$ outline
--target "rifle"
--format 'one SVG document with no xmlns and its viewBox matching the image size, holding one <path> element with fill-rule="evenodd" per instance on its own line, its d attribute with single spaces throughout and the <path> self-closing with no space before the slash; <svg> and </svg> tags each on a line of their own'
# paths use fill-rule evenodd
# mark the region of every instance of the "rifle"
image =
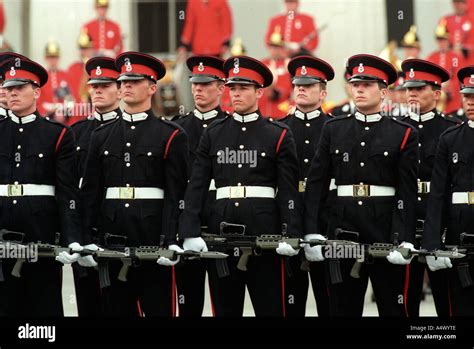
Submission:
<svg viewBox="0 0 474 349">
<path fill-rule="evenodd" d="M 20 244 L 24 239 L 25 234 L 20 232 L 12 231 L 4 229 L 0 229 L 0 245 L 3 249 L 7 244 Z M 0 259 L 0 282 L 2 282 L 6 279 L 4 277 L 2 263 L 2 259 Z M 14 269 L 18 267 L 22 268 L 21 267 L 21 262 L 19 266 L 18 265 L 19 263 L 17 259 L 16 265 L 15 263 Z"/>
<path fill-rule="evenodd" d="M 282 224 L 282 234 L 266 234 L 255 236 L 245 235 L 246 226 L 242 224 L 236 224 L 225 222 L 220 222 L 220 235 L 203 233 L 202 237 L 205 241 L 209 249 L 215 251 L 227 252 L 238 248 L 240 257 L 237 264 L 237 269 L 243 271 L 247 271 L 247 265 L 250 256 L 260 256 L 264 250 L 275 250 L 281 242 L 285 242 L 295 249 L 299 249 L 308 243 L 310 246 L 321 245 L 327 245 L 335 243 L 343 244 L 353 242 L 342 241 L 313 239 L 309 241 L 304 241 L 299 238 L 287 237 L 287 224 Z M 220 278 L 230 275 L 226 261 L 222 260 L 217 261 L 217 271 Z"/>
<path fill-rule="evenodd" d="M 118 259 L 122 262 L 122 266 L 119 272 L 118 280 L 126 282 L 129 268 L 140 261 L 155 261 L 162 257 L 167 258 L 171 260 L 175 260 L 179 257 L 185 260 L 202 258 L 207 259 L 224 259 L 229 256 L 224 253 L 213 251 L 203 252 L 199 252 L 187 250 L 182 252 L 167 249 L 162 246 L 164 237 L 161 237 L 161 246 L 149 246 L 127 247 L 123 244 L 126 242 L 126 237 L 106 233 L 105 238 L 106 244 L 111 247 L 110 249 L 98 250 L 91 253 L 98 262 L 99 268 L 99 282 L 101 288 L 110 286 L 110 281 L 108 269 L 108 260 Z M 118 241 L 118 243 L 111 243 L 112 240 Z"/>
<path fill-rule="evenodd" d="M 398 251 L 405 259 L 409 259 L 415 256 L 422 257 L 430 256 L 439 257 L 447 257 L 453 259 L 460 259 L 466 256 L 456 247 L 448 248 L 444 250 L 434 250 L 430 251 L 423 249 L 413 251 L 409 248 L 399 247 L 398 238 L 398 233 L 394 233 L 394 243 L 383 243 L 363 244 L 364 260 L 371 264 L 374 258 L 385 258 L 393 251 Z M 363 262 L 356 260 L 350 274 L 353 278 L 360 278 L 360 269 Z"/>
</svg>

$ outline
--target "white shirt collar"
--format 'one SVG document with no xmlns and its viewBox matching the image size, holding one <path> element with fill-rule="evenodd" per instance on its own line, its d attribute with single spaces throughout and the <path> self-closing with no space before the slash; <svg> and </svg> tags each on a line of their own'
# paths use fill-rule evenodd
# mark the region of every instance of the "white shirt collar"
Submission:
<svg viewBox="0 0 474 349">
<path fill-rule="evenodd" d="M 255 121 L 259 118 L 259 114 L 255 112 L 250 114 L 242 115 L 239 114 L 235 112 L 233 114 L 234 121 L 235 120 L 239 122 L 244 123 Z"/>
<path fill-rule="evenodd" d="M 218 110 L 214 109 L 204 113 L 200 112 L 198 109 L 194 109 L 194 111 L 193 112 L 196 117 L 201 120 L 208 120 L 213 118 L 217 116 L 218 114 Z"/>
<path fill-rule="evenodd" d="M 379 113 L 366 115 L 357 111 L 355 114 L 356 119 L 363 122 L 377 122 L 381 120 L 382 118 L 382 117 Z"/>
<path fill-rule="evenodd" d="M 304 113 L 297 109 L 295 112 L 295 116 L 300 119 L 303 120 L 305 120 L 305 116 L 306 116 L 306 120 L 310 120 L 318 117 L 321 113 L 320 109 L 319 111 L 318 109 L 308 113 Z"/>
<path fill-rule="evenodd" d="M 5 116 L 9 115 L 7 113 L 7 109 L 6 109 L 2 107 L 0 107 L 0 118 L 1 116 Z"/>
<path fill-rule="evenodd" d="M 124 111 L 122 114 L 124 120 L 128 122 L 135 122 L 142 121 L 146 119 L 147 119 L 148 115 L 146 112 L 143 112 L 134 114 L 130 114 Z"/>
<path fill-rule="evenodd" d="M 435 113 L 432 111 L 430 111 L 430 112 L 419 115 L 413 112 L 410 112 L 409 115 L 412 120 L 419 122 L 424 122 L 432 119 L 435 117 Z"/>
<path fill-rule="evenodd" d="M 100 114 L 100 113 L 96 111 L 95 110 L 93 115 L 95 119 L 101 122 L 105 122 L 116 118 L 118 114 L 117 113 L 116 111 L 111 111 L 106 113 Z"/>
<path fill-rule="evenodd" d="M 18 124 L 24 124 L 29 123 L 35 121 L 36 117 L 37 117 L 36 114 L 32 114 L 21 117 L 16 116 L 12 111 L 9 111 L 9 115 L 12 121 Z"/>
<path fill-rule="evenodd" d="M 470 120 L 468 120 L 468 125 L 470 128 L 474 128 L 474 121 Z"/>
</svg>

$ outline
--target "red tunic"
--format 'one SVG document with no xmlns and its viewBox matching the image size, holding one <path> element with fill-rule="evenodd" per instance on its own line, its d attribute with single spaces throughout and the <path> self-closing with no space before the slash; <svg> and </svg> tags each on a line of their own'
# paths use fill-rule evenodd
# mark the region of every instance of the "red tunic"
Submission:
<svg viewBox="0 0 474 349">
<path fill-rule="evenodd" d="M 122 52 L 123 47 L 120 26 L 116 23 L 107 19 L 101 20 L 97 19 L 89 22 L 82 27 L 87 30 L 88 35 L 91 37 L 94 49 L 98 51 L 105 51 L 107 50 L 115 52 L 115 56 L 114 57 Z"/>
<path fill-rule="evenodd" d="M 279 15 L 270 19 L 265 38 L 265 41 L 268 45 L 271 35 L 277 30 L 276 27 L 278 27 L 285 43 L 296 43 L 311 52 L 315 50 L 318 44 L 319 40 L 317 29 L 313 17 L 305 14 L 296 13 L 292 15 L 288 14 Z"/>
<path fill-rule="evenodd" d="M 232 35 L 233 28 L 231 11 L 226 0 L 208 0 L 207 4 L 200 0 L 188 0 L 185 16 L 185 22 L 181 38 L 181 43 L 186 46 L 193 54 L 200 55 L 212 55 L 217 56 L 221 55 L 222 48 L 224 44 L 228 45 Z"/>
<path fill-rule="evenodd" d="M 429 61 L 439 65 L 446 69 L 450 73 L 451 79 L 447 82 L 448 86 L 446 90 L 449 94 L 449 97 L 444 108 L 443 112 L 447 114 L 451 113 L 458 110 L 461 106 L 461 97 L 459 92 L 460 88 L 459 82 L 456 76 L 458 70 L 464 66 L 464 60 L 462 56 L 457 53 L 453 50 L 449 50 L 444 52 L 438 51 L 434 52 L 425 59 Z"/>
</svg>

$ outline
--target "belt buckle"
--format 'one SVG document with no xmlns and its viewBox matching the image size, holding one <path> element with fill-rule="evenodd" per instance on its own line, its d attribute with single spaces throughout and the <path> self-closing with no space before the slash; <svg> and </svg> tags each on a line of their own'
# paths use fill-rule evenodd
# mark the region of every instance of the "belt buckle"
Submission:
<svg viewBox="0 0 474 349">
<path fill-rule="evenodd" d="M 418 181 L 418 193 L 421 194 L 427 194 L 428 192 L 428 183 L 426 182 Z"/>
<path fill-rule="evenodd" d="M 119 198 L 122 199 L 134 199 L 135 195 L 134 194 L 134 188 L 132 187 L 120 187 L 119 190 Z"/>
<path fill-rule="evenodd" d="M 299 181 L 299 189 L 298 187 L 299 192 L 305 192 L 306 186 L 306 180 L 302 180 L 304 181 Z"/>
<path fill-rule="evenodd" d="M 370 195 L 370 186 L 366 184 L 360 184 L 358 185 L 353 185 L 353 197 L 369 197 Z"/>
<path fill-rule="evenodd" d="M 8 196 L 23 196 L 23 186 L 20 184 L 9 184 L 8 187 Z"/>
<path fill-rule="evenodd" d="M 474 204 L 474 192 L 470 192 L 466 193 L 468 194 L 468 205 L 470 205 Z"/>
<path fill-rule="evenodd" d="M 246 191 L 245 186 L 231 186 L 230 189 L 230 197 L 231 199 L 244 198 L 246 197 Z"/>
</svg>

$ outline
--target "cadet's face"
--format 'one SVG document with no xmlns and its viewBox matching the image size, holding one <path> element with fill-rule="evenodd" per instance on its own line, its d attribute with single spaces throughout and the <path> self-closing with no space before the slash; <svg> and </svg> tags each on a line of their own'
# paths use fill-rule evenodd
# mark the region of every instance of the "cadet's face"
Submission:
<svg viewBox="0 0 474 349">
<path fill-rule="evenodd" d="M 449 45 L 449 40 L 445 39 L 438 39 L 437 41 L 439 49 L 444 51 L 449 49 L 450 43 Z"/>
<path fill-rule="evenodd" d="M 90 85 L 89 91 L 91 98 L 92 103 L 95 109 L 100 112 L 107 112 L 113 110 L 119 101 L 120 95 L 120 91 L 117 86 L 115 82 L 111 83 L 95 84 Z"/>
<path fill-rule="evenodd" d="M 407 103 L 407 93 L 406 89 L 401 89 L 403 90 L 396 90 L 394 91 L 395 101 L 398 103 Z"/>
<path fill-rule="evenodd" d="M 296 105 L 305 111 L 310 111 L 320 107 L 323 101 L 327 94 L 327 90 L 322 90 L 320 83 L 316 83 L 311 85 L 295 85 L 293 91 Z"/>
<path fill-rule="evenodd" d="M 474 94 L 462 94 L 463 106 L 463 108 L 468 119 L 470 120 L 474 120 Z"/>
<path fill-rule="evenodd" d="M 262 97 L 263 93 L 263 89 L 259 88 L 255 89 L 255 85 L 231 84 L 229 87 L 230 91 L 230 95 L 233 107 L 235 111 L 240 114 L 244 114 L 253 112 L 257 110 L 258 106 L 258 100 Z"/>
<path fill-rule="evenodd" d="M 155 93 L 157 88 L 156 84 L 152 84 L 149 80 L 145 79 L 139 80 L 121 81 L 121 94 L 123 101 L 127 104 L 133 105 L 137 105 L 145 102 Z"/>
<path fill-rule="evenodd" d="M 20 116 L 24 116 L 33 113 L 36 109 L 36 102 L 40 95 L 40 88 L 36 87 L 31 84 L 19 85 L 21 86 L 8 87 L 6 88 L 7 104 L 9 109 L 13 111 L 16 115 Z"/>
<path fill-rule="evenodd" d="M 466 11 L 467 9 L 467 5 L 465 2 L 459 1 L 453 1 L 453 4 L 454 12 L 459 15 L 463 15 Z"/>
<path fill-rule="evenodd" d="M 409 47 L 405 47 L 404 50 L 405 58 L 415 58 L 419 57 L 420 51 L 420 49 L 419 48 Z"/>
<path fill-rule="evenodd" d="M 387 94 L 387 88 L 380 89 L 378 83 L 374 81 L 368 81 L 366 82 L 355 82 L 351 83 L 352 89 L 352 95 L 356 106 L 358 110 L 365 114 L 376 113 L 380 112 L 381 103 Z"/>
<path fill-rule="evenodd" d="M 191 89 L 195 104 L 201 111 L 207 111 L 215 107 L 223 93 L 224 89 L 224 84 L 219 84 L 216 80 L 208 83 L 192 83 Z"/>
<path fill-rule="evenodd" d="M 440 91 L 435 91 L 432 87 L 427 85 L 422 87 L 408 88 L 407 93 L 408 102 L 410 109 L 414 111 L 418 110 L 422 113 L 426 113 L 435 108 L 440 96 Z"/>
</svg>

